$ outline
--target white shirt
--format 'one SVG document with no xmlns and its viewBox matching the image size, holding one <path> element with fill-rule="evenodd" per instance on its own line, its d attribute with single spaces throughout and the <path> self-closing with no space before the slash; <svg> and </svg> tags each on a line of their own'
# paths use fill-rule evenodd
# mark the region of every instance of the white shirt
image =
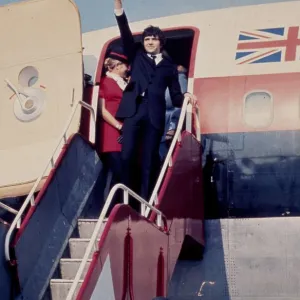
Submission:
<svg viewBox="0 0 300 300">
<path fill-rule="evenodd" d="M 111 78 L 116 81 L 116 82 L 120 88 L 124 91 L 124 90 L 126 87 L 127 86 L 127 82 L 120 76 L 114 73 L 107 71 L 106 74 L 107 77 Z"/>
<path fill-rule="evenodd" d="M 152 59 L 154 59 L 150 56 L 153 55 L 155 55 L 156 56 L 154 60 L 156 65 L 162 61 L 163 57 L 162 58 L 162 53 L 155 54 L 151 54 L 147 53 L 148 56 Z"/>
</svg>

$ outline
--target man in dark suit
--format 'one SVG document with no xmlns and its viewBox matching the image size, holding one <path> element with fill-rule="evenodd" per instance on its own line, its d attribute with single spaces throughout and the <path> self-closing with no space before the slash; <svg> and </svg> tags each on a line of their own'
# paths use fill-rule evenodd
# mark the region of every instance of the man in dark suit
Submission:
<svg viewBox="0 0 300 300">
<path fill-rule="evenodd" d="M 142 163 L 141 186 L 140 194 L 145 199 L 149 198 L 154 183 L 155 161 L 158 156 L 160 141 L 164 131 L 166 106 L 165 99 L 165 91 L 168 86 L 173 105 L 177 108 L 181 106 L 186 95 L 194 105 L 196 102 L 196 97 L 188 93 L 182 94 L 179 83 L 177 67 L 168 56 L 162 53 L 165 40 L 163 32 L 157 27 L 150 26 L 145 29 L 142 36 L 143 49 L 136 50 L 134 40 L 125 14 L 122 5 L 122 0 L 114 0 L 115 13 L 121 36 L 125 53 L 129 59 L 131 66 L 131 79 L 124 92 L 116 117 L 123 120 L 122 163 L 123 183 L 130 187 L 131 174 L 133 166 L 135 154 L 138 147 L 137 143 L 139 134 L 142 134 Z"/>
</svg>

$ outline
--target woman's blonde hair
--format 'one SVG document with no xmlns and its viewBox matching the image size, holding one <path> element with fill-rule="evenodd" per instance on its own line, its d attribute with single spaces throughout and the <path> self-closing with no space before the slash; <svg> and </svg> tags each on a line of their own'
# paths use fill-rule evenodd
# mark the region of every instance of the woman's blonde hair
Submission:
<svg viewBox="0 0 300 300">
<path fill-rule="evenodd" d="M 120 65 L 120 61 L 119 61 L 115 59 L 110 58 L 106 58 L 104 62 L 104 65 L 105 69 L 109 71 L 114 69 L 119 63 Z"/>
</svg>

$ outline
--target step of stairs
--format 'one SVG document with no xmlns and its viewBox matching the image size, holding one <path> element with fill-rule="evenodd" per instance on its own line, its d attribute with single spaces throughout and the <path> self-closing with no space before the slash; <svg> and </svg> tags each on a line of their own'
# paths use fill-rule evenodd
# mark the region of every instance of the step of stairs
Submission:
<svg viewBox="0 0 300 300">
<path fill-rule="evenodd" d="M 74 279 L 77 272 L 79 268 L 80 264 L 82 260 L 81 259 L 63 258 L 60 261 L 60 265 L 61 275 L 62 279 L 70 280 Z M 86 274 L 90 265 L 91 259 L 89 259 L 82 274 L 81 279 L 84 279 L 84 277 Z"/>
<path fill-rule="evenodd" d="M 79 219 L 78 222 L 78 226 L 79 234 L 80 238 L 91 238 L 93 232 L 95 228 L 96 224 L 98 220 L 96 219 Z M 107 219 L 104 219 L 103 223 L 100 229 L 100 234 L 102 234 L 104 228 L 107 221 Z"/>
<path fill-rule="evenodd" d="M 50 285 L 52 300 L 65 300 L 67 297 L 69 291 L 73 282 L 73 280 L 57 279 L 53 279 L 50 281 Z M 74 295 L 73 299 L 75 300 L 76 298 L 77 293 L 78 293 L 81 286 L 83 282 L 83 280 L 80 280 Z"/>
<path fill-rule="evenodd" d="M 70 255 L 72 259 L 82 259 L 85 253 L 87 247 L 89 243 L 90 239 L 86 238 L 70 238 L 69 241 Z M 94 251 L 92 251 L 89 256 L 89 259 L 91 259 L 93 255 Z M 100 239 L 97 239 L 97 243 L 98 243 Z"/>
<path fill-rule="evenodd" d="M 51 279 L 50 284 L 50 288 L 51 292 L 52 300 L 65 300 L 67 296 L 69 290 L 75 277 L 78 270 L 83 257 L 98 220 L 96 219 L 78 219 L 78 228 L 79 238 L 70 238 L 69 241 L 70 258 L 60 258 L 60 265 L 61 275 L 62 279 Z M 85 267 L 75 294 L 77 295 L 84 278 L 88 270 L 94 251 L 92 251 Z M 99 236 L 96 243 L 98 243 L 101 235 L 108 219 L 104 219 L 103 223 L 100 229 Z M 75 295 L 72 299 L 76 299 Z"/>
</svg>

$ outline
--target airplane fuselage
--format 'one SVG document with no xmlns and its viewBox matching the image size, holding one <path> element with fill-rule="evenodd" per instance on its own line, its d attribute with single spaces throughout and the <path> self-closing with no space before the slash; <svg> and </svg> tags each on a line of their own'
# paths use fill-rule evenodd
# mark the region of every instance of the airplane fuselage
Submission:
<svg viewBox="0 0 300 300">
<path fill-rule="evenodd" d="M 189 70 L 189 91 L 197 95 L 200 108 L 203 149 L 203 161 L 205 196 L 207 203 L 206 215 L 208 218 L 273 216 L 298 214 L 300 207 L 296 200 L 300 193 L 298 182 L 299 148 L 300 104 L 299 100 L 300 58 L 299 12 L 300 2 L 292 2 L 229 8 L 218 10 L 196 12 L 131 23 L 131 29 L 137 36 L 137 43 L 142 29 L 151 23 L 164 29 L 170 42 L 169 50 L 178 64 L 184 61 Z M 97 85 L 101 75 L 103 60 L 106 51 L 119 37 L 118 29 L 114 27 L 83 34 L 85 72 L 92 74 Z M 180 46 L 180 40 L 188 46 Z M 129 20 L 132 12 L 127 12 Z M 175 44 L 177 51 L 172 50 Z"/>
</svg>

